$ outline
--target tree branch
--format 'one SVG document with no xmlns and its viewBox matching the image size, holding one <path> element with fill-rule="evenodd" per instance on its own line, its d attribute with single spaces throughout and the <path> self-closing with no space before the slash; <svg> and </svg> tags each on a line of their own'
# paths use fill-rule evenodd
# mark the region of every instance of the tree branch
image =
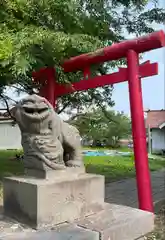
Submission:
<svg viewBox="0 0 165 240">
<path fill-rule="evenodd" d="M 61 113 L 69 106 L 70 102 L 67 102 L 67 103 L 63 105 L 63 107 L 59 110 L 57 110 L 57 113 L 60 114 Z"/>
<path fill-rule="evenodd" d="M 18 91 L 26 93 L 25 89 L 17 87 L 18 86 L 12 86 L 12 88 L 14 88 Z M 22 86 L 21 85 L 21 87 L 22 87 Z"/>
<path fill-rule="evenodd" d="M 13 99 L 5 95 L 3 95 L 5 99 L 7 99 L 14 102 L 16 105 L 17 103 L 18 102 Z"/>
<path fill-rule="evenodd" d="M 97 96 L 92 94 L 93 98 L 95 98 L 97 101 L 96 105 L 97 103 L 98 107 L 100 107 L 105 117 L 111 122 L 115 122 L 114 119 L 112 119 L 109 115 L 107 111 L 100 101 L 99 97 L 97 97 Z"/>
<path fill-rule="evenodd" d="M 76 114 L 70 118 L 68 118 L 70 119 L 65 122 L 70 122 L 74 120 L 76 119 L 74 118 L 80 117 L 84 116 L 82 117 L 87 118 L 89 117 L 85 117 L 85 113 L 79 113 L 77 114 Z"/>
<path fill-rule="evenodd" d="M 26 83 L 27 84 L 23 83 L 23 84 L 19 82 L 19 84 L 22 88 L 22 92 L 23 91 L 29 94 L 35 94 L 35 90 L 34 92 L 33 87 Z"/>
</svg>

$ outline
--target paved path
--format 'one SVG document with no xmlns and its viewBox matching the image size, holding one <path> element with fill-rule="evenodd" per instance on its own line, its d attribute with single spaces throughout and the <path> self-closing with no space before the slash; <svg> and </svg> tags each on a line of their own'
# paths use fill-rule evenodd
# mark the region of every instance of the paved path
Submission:
<svg viewBox="0 0 165 240">
<path fill-rule="evenodd" d="M 109 203 L 113 203 L 121 205 L 124 205 L 137 208 L 138 206 L 138 201 L 136 187 L 136 180 L 134 179 L 128 179 L 124 180 L 112 183 L 106 184 L 105 189 L 105 201 Z M 165 199 L 165 169 L 161 171 L 151 173 L 152 186 L 153 192 L 153 199 L 155 203 L 159 202 L 160 200 Z"/>
</svg>

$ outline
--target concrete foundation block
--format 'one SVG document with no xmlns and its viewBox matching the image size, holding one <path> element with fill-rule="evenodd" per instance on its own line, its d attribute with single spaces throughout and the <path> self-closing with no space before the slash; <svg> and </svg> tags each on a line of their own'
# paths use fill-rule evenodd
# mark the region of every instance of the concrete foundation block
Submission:
<svg viewBox="0 0 165 240">
<path fill-rule="evenodd" d="M 82 173 L 82 174 L 68 176 L 66 173 L 66 177 L 45 179 L 34 179 L 27 177 L 11 177 L 5 178 L 3 182 L 4 200 L 4 211 L 5 215 L 14 218 L 20 222 L 25 223 L 32 227 L 37 229 L 42 228 L 46 228 L 53 225 L 68 221 L 72 221 L 92 214 L 102 210 L 104 203 L 104 176 Z"/>
<path fill-rule="evenodd" d="M 61 231 L 54 231 L 56 230 L 50 231 L 42 231 L 34 233 L 27 233 L 23 232 L 21 233 L 17 233 L 13 235 L 3 236 L 5 237 L 0 238 L 0 240 L 72 240 L 99 240 L 99 233 L 86 229 L 80 227 L 69 225 L 66 227 L 59 230 Z"/>
<path fill-rule="evenodd" d="M 76 224 L 81 227 L 89 229 L 100 233 L 100 240 L 134 240 L 139 238 L 152 231 L 153 231 L 154 227 L 154 214 L 136 209 L 124 206 L 112 204 L 106 204 L 105 209 L 93 215 L 80 220 L 81 221 L 76 221 Z"/>
</svg>

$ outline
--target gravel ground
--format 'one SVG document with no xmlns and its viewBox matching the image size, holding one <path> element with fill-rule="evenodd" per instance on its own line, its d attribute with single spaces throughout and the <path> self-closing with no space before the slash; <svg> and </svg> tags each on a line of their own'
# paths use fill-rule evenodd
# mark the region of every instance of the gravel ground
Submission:
<svg viewBox="0 0 165 240">
<path fill-rule="evenodd" d="M 165 204 L 161 209 L 159 213 L 157 215 L 155 223 L 155 231 L 144 238 L 144 239 L 149 240 L 165 240 Z"/>
</svg>

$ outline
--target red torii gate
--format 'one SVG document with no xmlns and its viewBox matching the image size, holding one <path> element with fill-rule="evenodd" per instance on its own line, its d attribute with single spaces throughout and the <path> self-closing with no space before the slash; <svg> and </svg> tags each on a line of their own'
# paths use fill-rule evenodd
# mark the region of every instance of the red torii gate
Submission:
<svg viewBox="0 0 165 240">
<path fill-rule="evenodd" d="M 156 75 L 158 74 L 158 64 L 147 61 L 141 65 L 139 65 L 139 54 L 154 49 L 160 48 L 165 46 L 165 35 L 163 31 L 158 31 L 143 37 L 114 44 L 94 52 L 77 56 L 65 61 L 62 66 L 65 72 L 74 72 L 80 70 L 84 72 L 84 79 L 70 85 L 59 84 L 55 78 L 55 68 L 44 68 L 37 72 L 33 73 L 34 80 L 44 84 L 40 91 L 40 95 L 41 95 L 48 99 L 51 104 L 55 107 L 56 99 L 61 96 L 67 94 L 77 91 L 81 91 L 93 88 L 101 87 L 106 85 L 110 85 L 126 81 L 128 80 L 132 125 L 132 129 L 134 148 L 135 162 L 137 186 L 139 205 L 140 209 L 153 212 L 153 206 L 151 185 L 146 141 L 146 134 L 144 120 L 143 107 L 141 83 L 141 78 Z M 94 64 L 103 63 L 107 61 L 116 60 L 122 58 L 127 58 L 127 68 L 120 68 L 118 72 L 101 76 L 90 78 L 90 74 L 89 67 Z"/>
</svg>

